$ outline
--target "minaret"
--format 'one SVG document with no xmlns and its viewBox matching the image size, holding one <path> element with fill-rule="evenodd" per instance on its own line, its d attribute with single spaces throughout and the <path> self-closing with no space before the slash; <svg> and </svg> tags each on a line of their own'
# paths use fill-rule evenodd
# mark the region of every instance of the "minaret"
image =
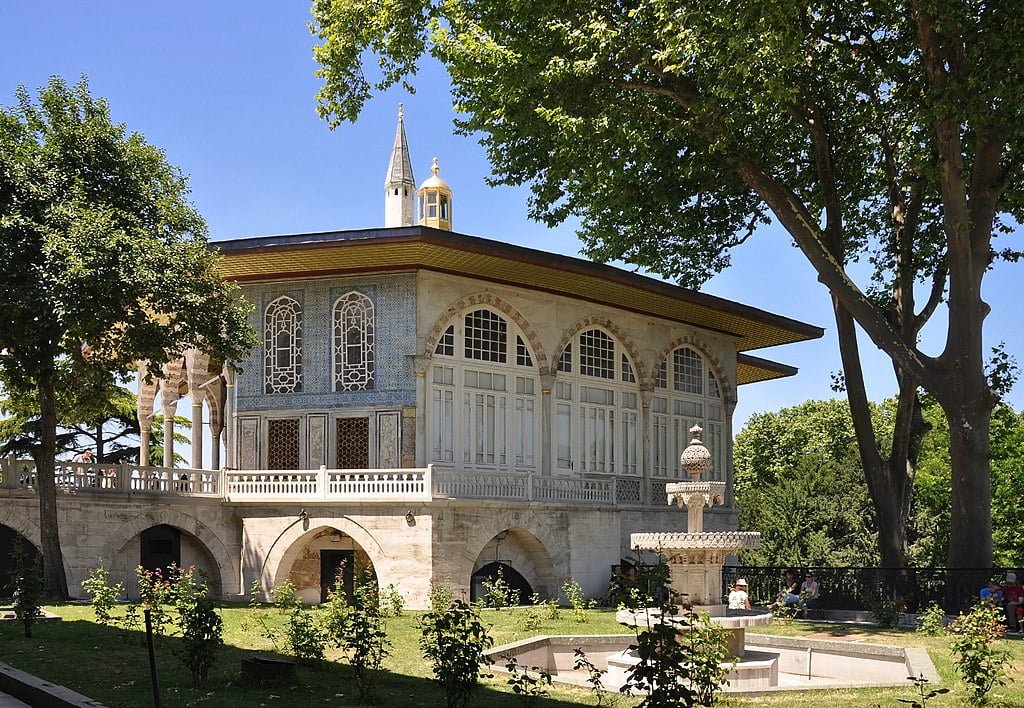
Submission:
<svg viewBox="0 0 1024 708">
<path fill-rule="evenodd" d="M 400 103 L 395 138 L 385 182 L 385 227 L 390 228 L 414 225 L 415 185 L 404 126 L 404 105 Z"/>
<path fill-rule="evenodd" d="M 419 225 L 447 231 L 452 231 L 452 217 L 451 213 L 452 199 L 452 191 L 446 182 L 438 176 L 439 170 L 438 160 L 435 156 L 431 170 L 433 175 L 424 182 L 418 190 L 419 210 Z"/>
</svg>

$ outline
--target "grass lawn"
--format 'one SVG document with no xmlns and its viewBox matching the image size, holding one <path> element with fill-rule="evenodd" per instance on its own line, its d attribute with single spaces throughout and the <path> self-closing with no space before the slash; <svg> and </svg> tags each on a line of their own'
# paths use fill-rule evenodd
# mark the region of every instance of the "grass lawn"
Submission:
<svg viewBox="0 0 1024 708">
<path fill-rule="evenodd" d="M 138 633 L 125 644 L 119 630 L 96 625 L 90 607 L 78 605 L 47 606 L 48 610 L 63 617 L 63 622 L 35 625 L 33 639 L 25 639 L 18 623 L 0 623 L 0 661 L 76 690 L 113 707 L 135 708 L 152 704 L 146 649 Z M 274 654 L 271 641 L 243 629 L 243 620 L 253 611 L 243 606 L 224 606 L 221 610 L 225 625 L 225 646 L 204 690 L 189 687 L 190 676 L 173 655 L 177 639 L 158 638 L 156 650 L 163 703 L 167 707 L 201 705 L 253 708 L 302 705 L 359 705 L 350 671 L 338 652 L 329 652 L 327 663 L 299 666 L 299 686 L 270 689 L 236 685 L 240 659 L 253 654 Z M 406 612 L 403 617 L 386 620 L 394 647 L 380 680 L 380 705 L 435 706 L 444 704 L 443 694 L 429 681 L 430 668 L 419 656 L 417 614 Z M 967 703 L 967 690 L 956 680 L 946 638 L 921 637 L 912 632 L 802 623 L 790 623 L 766 628 L 768 633 L 794 635 L 842 634 L 847 640 L 926 647 L 951 693 L 929 701 L 928 706 L 959 706 Z M 789 692 L 759 697 L 724 697 L 719 705 L 834 706 L 896 706 L 915 695 L 911 685 L 899 688 Z M 488 611 L 483 614 L 497 645 L 539 634 L 621 633 L 623 629 L 614 622 L 614 611 L 592 611 L 588 623 L 575 623 L 565 610 L 557 620 L 544 620 L 539 630 L 523 631 L 525 610 Z M 1016 638 L 1000 642 L 1013 654 L 1008 669 L 1010 681 L 990 694 L 994 705 L 1024 707 L 1024 684 L 1013 681 L 1024 674 L 1024 642 Z M 472 704 L 478 706 L 521 706 L 523 699 L 511 693 L 503 675 L 484 681 Z M 555 687 L 543 705 L 595 705 L 594 696 L 582 690 Z M 610 695 L 603 705 L 632 706 L 638 701 Z M 270 622 L 281 623 L 285 616 L 270 608 Z"/>
</svg>

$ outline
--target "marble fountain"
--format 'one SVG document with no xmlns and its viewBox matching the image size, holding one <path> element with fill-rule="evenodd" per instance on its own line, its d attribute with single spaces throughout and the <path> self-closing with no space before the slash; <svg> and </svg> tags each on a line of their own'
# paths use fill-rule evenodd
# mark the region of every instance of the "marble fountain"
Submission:
<svg viewBox="0 0 1024 708">
<path fill-rule="evenodd" d="M 752 692 L 844 686 L 907 685 L 906 677 L 922 674 L 935 684 L 940 680 L 925 650 L 823 639 L 757 635 L 747 638 L 746 629 L 771 624 L 772 615 L 769 609 L 731 610 L 722 602 L 722 568 L 728 556 L 746 548 L 758 548 L 761 534 L 752 531 L 704 532 L 703 525 L 704 508 L 723 502 L 726 483 L 700 480 L 711 467 L 711 454 L 701 440 L 701 427 L 690 428 L 692 439 L 680 457 L 681 467 L 690 480 L 666 485 L 667 502 L 686 509 L 687 532 L 631 534 L 631 546 L 635 549 L 657 552 L 667 558 L 673 599 L 691 612 L 704 613 L 728 632 L 731 657 L 727 692 Z M 602 683 L 613 692 L 626 682 L 628 670 L 639 661 L 631 648 L 635 635 L 611 635 L 540 636 L 493 648 L 489 652 L 499 669 L 505 657 L 515 656 L 521 666 L 546 668 L 556 681 L 583 686 L 587 675 L 573 670 L 574 650 L 582 647 L 592 663 L 607 671 Z M 648 627 L 661 620 L 659 607 L 636 610 L 620 610 L 616 616 L 619 623 L 629 627 Z"/>
</svg>

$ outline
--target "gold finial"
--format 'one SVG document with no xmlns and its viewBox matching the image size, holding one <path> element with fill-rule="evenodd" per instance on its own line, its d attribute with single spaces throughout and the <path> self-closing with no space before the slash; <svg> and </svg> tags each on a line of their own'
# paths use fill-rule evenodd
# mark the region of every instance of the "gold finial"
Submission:
<svg viewBox="0 0 1024 708">
<path fill-rule="evenodd" d="M 398 105 L 398 119 L 401 123 L 404 119 L 404 104 L 400 102 Z"/>
<path fill-rule="evenodd" d="M 433 175 L 438 175 L 439 169 L 438 158 L 434 156 L 433 163 L 431 169 Z"/>
</svg>

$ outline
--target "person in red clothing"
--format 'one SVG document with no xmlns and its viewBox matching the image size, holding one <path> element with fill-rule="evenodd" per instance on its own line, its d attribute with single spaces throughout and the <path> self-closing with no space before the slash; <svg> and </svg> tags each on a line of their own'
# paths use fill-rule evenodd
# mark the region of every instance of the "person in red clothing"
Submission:
<svg viewBox="0 0 1024 708">
<path fill-rule="evenodd" d="M 1024 613 L 1024 588 L 1017 583 L 1017 577 L 1015 573 L 1011 572 L 1006 574 L 1006 581 L 1002 588 L 1003 598 L 1005 603 L 1006 619 L 1009 630 L 1014 632 L 1019 631 L 1019 615 Z"/>
</svg>

